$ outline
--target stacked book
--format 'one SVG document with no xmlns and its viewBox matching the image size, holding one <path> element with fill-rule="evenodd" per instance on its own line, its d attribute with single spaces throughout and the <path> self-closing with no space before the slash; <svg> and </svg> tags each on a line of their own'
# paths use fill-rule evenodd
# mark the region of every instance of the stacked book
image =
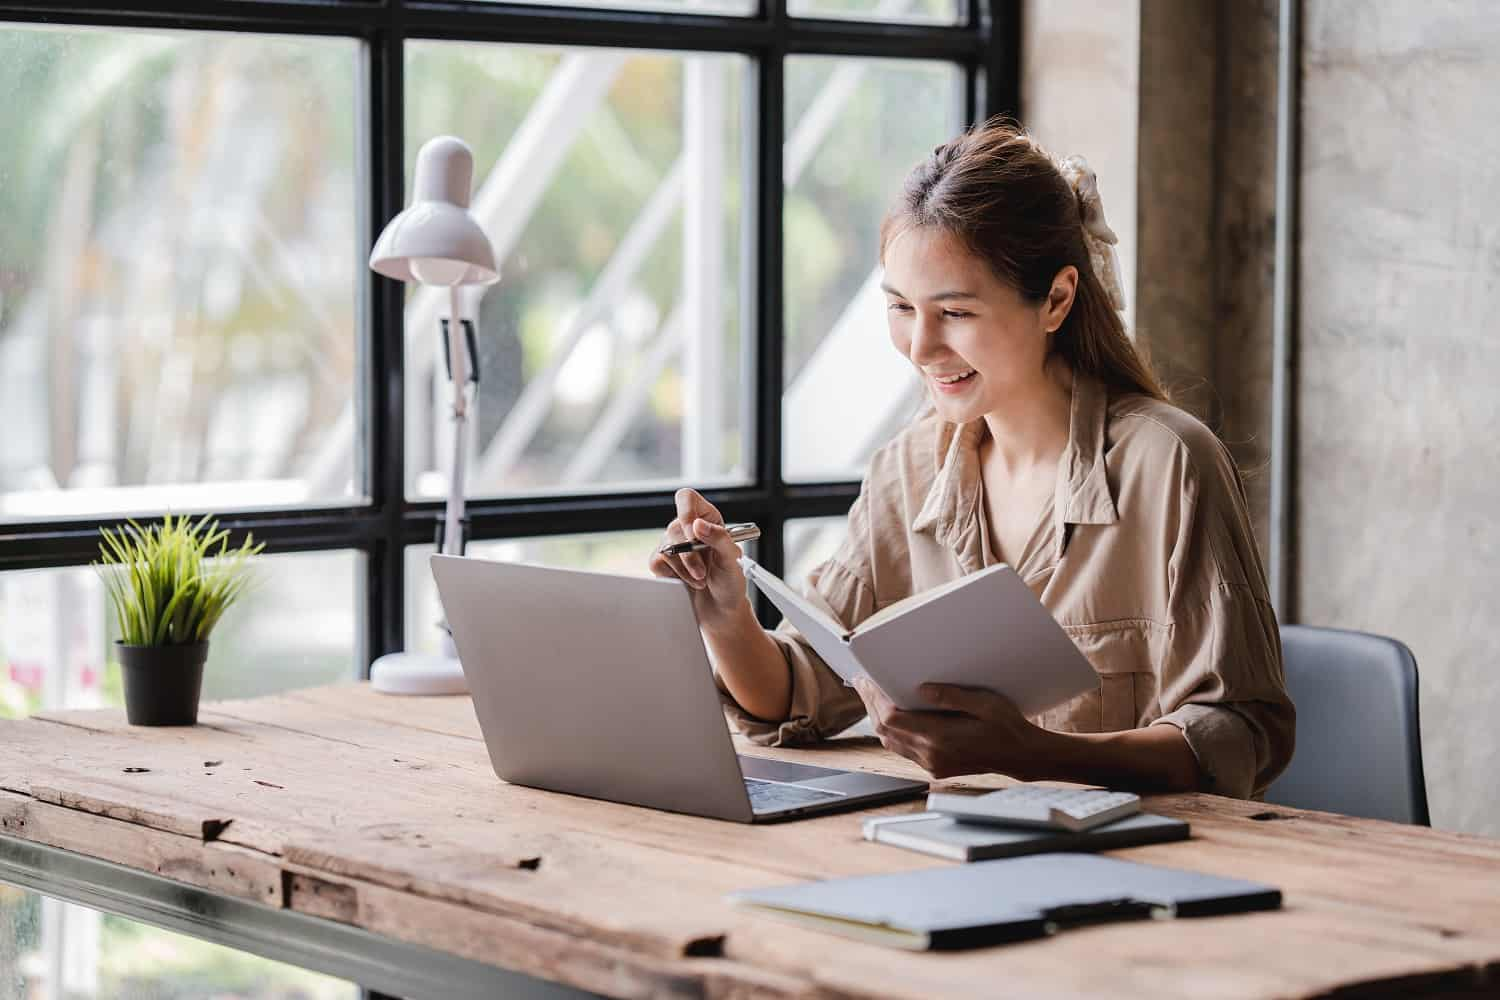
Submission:
<svg viewBox="0 0 1500 1000">
<path fill-rule="evenodd" d="M 926 812 L 871 818 L 862 824 L 865 839 L 961 861 L 972 861 L 1058 851 L 1096 851 L 1188 838 L 1190 826 L 1184 821 L 1141 812 L 1139 797 L 1130 793 L 1031 785 L 1019 785 L 980 796 L 931 793 Z"/>
</svg>

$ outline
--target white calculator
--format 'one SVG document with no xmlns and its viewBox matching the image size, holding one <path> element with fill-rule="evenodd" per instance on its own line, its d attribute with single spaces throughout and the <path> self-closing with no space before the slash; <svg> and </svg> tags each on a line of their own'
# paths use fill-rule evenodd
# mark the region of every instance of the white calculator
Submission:
<svg viewBox="0 0 1500 1000">
<path fill-rule="evenodd" d="M 942 793 L 929 793 L 927 808 L 964 823 L 1081 832 L 1137 813 L 1140 808 L 1140 797 L 1132 793 L 1095 789 L 1060 788 L 1030 784 L 1022 784 L 977 796 Z"/>
</svg>

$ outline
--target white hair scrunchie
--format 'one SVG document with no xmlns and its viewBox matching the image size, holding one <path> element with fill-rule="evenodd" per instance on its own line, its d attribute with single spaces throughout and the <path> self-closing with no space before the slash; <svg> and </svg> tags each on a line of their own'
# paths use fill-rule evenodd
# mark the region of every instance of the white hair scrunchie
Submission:
<svg viewBox="0 0 1500 1000">
<path fill-rule="evenodd" d="M 1083 157 L 1075 155 L 1062 159 L 1056 166 L 1075 193 L 1078 203 L 1084 240 L 1092 268 L 1105 290 L 1114 309 L 1122 312 L 1125 308 L 1124 288 L 1115 247 L 1119 238 L 1106 223 L 1096 175 Z"/>
</svg>

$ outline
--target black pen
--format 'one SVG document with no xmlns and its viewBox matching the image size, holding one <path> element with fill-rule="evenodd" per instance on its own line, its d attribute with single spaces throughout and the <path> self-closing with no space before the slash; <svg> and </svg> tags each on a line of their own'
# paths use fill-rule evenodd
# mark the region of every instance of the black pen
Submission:
<svg viewBox="0 0 1500 1000">
<path fill-rule="evenodd" d="M 759 538 L 761 534 L 760 530 L 756 524 L 748 522 L 723 525 L 728 531 L 732 540 L 736 542 L 745 542 Z M 665 555 L 680 554 L 694 550 L 701 550 L 709 547 L 707 543 L 696 540 L 664 544 L 659 548 L 658 552 Z"/>
</svg>

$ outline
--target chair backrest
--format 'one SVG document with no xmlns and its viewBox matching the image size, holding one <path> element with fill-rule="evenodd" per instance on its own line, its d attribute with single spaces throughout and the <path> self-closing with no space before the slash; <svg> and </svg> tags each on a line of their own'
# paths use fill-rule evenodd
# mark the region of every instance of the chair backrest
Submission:
<svg viewBox="0 0 1500 1000">
<path fill-rule="evenodd" d="M 1418 724 L 1417 665 L 1409 648 L 1394 639 L 1355 631 L 1290 625 L 1281 628 L 1286 683 L 1297 712 L 1296 752 L 1287 770 L 1269 787 L 1266 802 L 1423 825 L 1430 825 Z"/>
</svg>

